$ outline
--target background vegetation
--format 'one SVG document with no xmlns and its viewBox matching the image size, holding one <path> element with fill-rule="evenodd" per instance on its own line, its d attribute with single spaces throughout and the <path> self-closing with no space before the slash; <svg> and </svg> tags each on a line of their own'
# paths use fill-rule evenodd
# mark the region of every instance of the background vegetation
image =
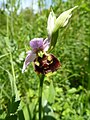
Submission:
<svg viewBox="0 0 90 120">
<path fill-rule="evenodd" d="M 39 79 L 34 71 L 32 63 L 28 68 L 26 73 L 22 74 L 21 71 L 26 54 L 26 51 L 30 49 L 29 42 L 32 38 L 38 37 L 42 37 L 47 38 L 47 29 L 46 31 L 47 23 L 47 19 L 51 9 L 52 8 L 57 16 L 62 12 L 78 4 L 78 9 L 74 11 L 73 15 L 68 25 L 64 28 L 59 31 L 58 41 L 55 48 L 52 52 L 56 56 L 57 56 L 61 63 L 61 68 L 56 72 L 52 75 L 45 78 L 44 82 L 43 97 L 43 109 L 45 117 L 42 119 L 47 120 L 90 120 L 90 4 L 89 0 L 68 0 L 65 2 L 62 0 L 52 0 L 52 4 L 50 8 L 47 8 L 46 1 L 44 0 L 38 0 L 38 4 L 39 10 L 37 13 L 34 13 L 33 6 L 30 8 L 22 9 L 22 0 L 7 0 L 6 3 L 2 1 L 2 5 L 0 9 L 0 120 L 33 120 L 38 119 L 38 91 Z"/>
</svg>

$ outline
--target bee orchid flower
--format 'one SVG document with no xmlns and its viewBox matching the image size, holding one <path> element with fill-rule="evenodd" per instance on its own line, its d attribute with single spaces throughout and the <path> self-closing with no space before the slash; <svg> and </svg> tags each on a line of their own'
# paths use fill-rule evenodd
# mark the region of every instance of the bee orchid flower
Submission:
<svg viewBox="0 0 90 120">
<path fill-rule="evenodd" d="M 60 64 L 60 63 L 56 57 L 52 54 L 48 54 L 47 52 L 49 48 L 50 44 L 50 42 L 49 38 L 46 38 L 45 40 L 42 38 L 35 38 L 31 40 L 30 43 L 30 47 L 33 49 L 29 51 L 28 50 L 27 55 L 25 59 L 23 67 L 22 72 L 23 73 L 29 64 L 32 62 L 34 63 L 34 66 L 35 70 L 37 73 L 46 74 L 50 72 L 53 72 L 59 68 Z"/>
</svg>

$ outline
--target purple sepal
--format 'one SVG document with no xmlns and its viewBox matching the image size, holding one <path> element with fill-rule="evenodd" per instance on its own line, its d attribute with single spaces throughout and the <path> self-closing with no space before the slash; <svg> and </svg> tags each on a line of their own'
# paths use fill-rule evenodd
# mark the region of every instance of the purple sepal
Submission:
<svg viewBox="0 0 90 120">
<path fill-rule="evenodd" d="M 33 51 L 28 51 L 27 54 L 28 54 L 25 59 L 24 65 L 23 66 L 22 73 L 23 73 L 29 64 L 30 62 L 34 61 L 35 57 L 36 59 L 36 55 L 37 54 L 33 53 Z"/>
<path fill-rule="evenodd" d="M 35 38 L 30 41 L 30 45 L 33 51 L 36 52 L 39 50 L 43 50 L 43 38 Z"/>
</svg>

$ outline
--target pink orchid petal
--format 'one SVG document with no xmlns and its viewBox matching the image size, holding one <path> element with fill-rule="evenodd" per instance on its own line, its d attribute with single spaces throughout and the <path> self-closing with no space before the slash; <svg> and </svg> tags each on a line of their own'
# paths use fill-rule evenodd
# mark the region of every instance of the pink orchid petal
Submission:
<svg viewBox="0 0 90 120">
<path fill-rule="evenodd" d="M 35 38 L 31 40 L 30 43 L 31 48 L 35 51 L 39 49 L 43 49 L 43 38 Z"/>
<path fill-rule="evenodd" d="M 31 62 L 33 62 L 36 57 L 36 54 L 32 52 L 34 51 L 29 51 L 27 52 L 28 56 L 27 54 L 23 67 L 22 72 L 23 74 L 25 70 L 30 63 Z"/>
<path fill-rule="evenodd" d="M 25 53 L 27 54 L 31 54 L 32 51 L 30 50 Z"/>
</svg>

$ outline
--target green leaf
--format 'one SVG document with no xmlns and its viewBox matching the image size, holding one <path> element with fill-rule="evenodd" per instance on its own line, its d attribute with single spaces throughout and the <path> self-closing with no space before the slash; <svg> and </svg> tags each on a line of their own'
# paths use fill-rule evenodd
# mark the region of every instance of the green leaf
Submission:
<svg viewBox="0 0 90 120">
<path fill-rule="evenodd" d="M 19 101 L 15 101 L 15 96 L 13 96 L 12 99 L 12 101 L 9 101 L 8 106 L 8 114 L 13 113 L 15 113 L 17 110 L 19 106 L 20 102 L 20 99 Z"/>
<path fill-rule="evenodd" d="M 45 116 L 44 116 L 43 120 L 57 120 L 55 118 L 49 115 Z"/>
<path fill-rule="evenodd" d="M 19 106 L 20 102 L 21 101 L 17 101 L 13 103 L 12 104 L 11 109 L 11 113 L 15 113 L 17 110 Z"/>
<path fill-rule="evenodd" d="M 25 120 L 24 115 L 22 110 L 19 110 L 18 113 L 19 120 Z"/>
<path fill-rule="evenodd" d="M 69 94 L 73 94 L 77 92 L 77 89 L 75 88 L 73 88 L 69 90 L 68 91 Z"/>
<path fill-rule="evenodd" d="M 55 90 L 53 84 L 53 82 L 51 82 L 48 93 L 49 93 L 48 96 L 48 101 L 49 103 L 53 103 L 55 98 Z"/>
<path fill-rule="evenodd" d="M 28 109 L 26 105 L 25 106 L 23 102 L 22 105 L 23 103 L 23 111 L 25 119 L 26 120 L 32 119 L 31 118 L 31 116 L 29 114 Z"/>
<path fill-rule="evenodd" d="M 4 119 L 7 120 L 17 120 L 17 115 L 10 115 L 12 116 L 8 116 Z"/>
<path fill-rule="evenodd" d="M 3 112 L 2 108 L 1 110 L 0 108 L 0 114 L 4 113 Z"/>
</svg>

